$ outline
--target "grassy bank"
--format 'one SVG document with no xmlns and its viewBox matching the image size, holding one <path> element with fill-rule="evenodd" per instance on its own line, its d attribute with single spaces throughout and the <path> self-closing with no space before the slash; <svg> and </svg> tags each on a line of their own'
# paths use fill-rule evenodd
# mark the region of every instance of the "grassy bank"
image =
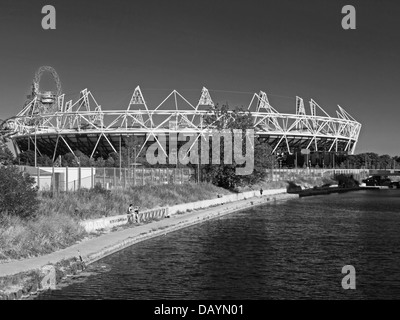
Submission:
<svg viewBox="0 0 400 320">
<path fill-rule="evenodd" d="M 83 219 L 91 219 L 106 216 L 125 214 L 130 203 L 143 209 L 149 209 L 157 207 L 170 206 L 178 204 L 216 198 L 218 194 L 227 194 L 231 192 L 210 184 L 197 184 L 187 183 L 182 185 L 149 185 L 133 187 L 126 189 L 115 190 L 109 191 L 101 188 L 87 189 L 82 189 L 76 192 L 62 194 L 52 197 L 50 193 L 44 193 L 40 194 L 41 204 L 39 210 L 39 215 L 61 214 L 65 214 Z"/>
<path fill-rule="evenodd" d="M 12 260 L 33 257 L 53 252 L 71 245 L 75 243 L 86 235 L 84 231 L 78 224 L 78 219 L 68 215 L 64 215 L 60 213 L 51 213 L 27 220 L 7 215 L 0 215 L 0 263 Z"/>
<path fill-rule="evenodd" d="M 192 184 L 188 183 L 181 185 L 149 185 L 142 187 L 133 187 L 129 189 L 108 191 L 101 188 L 87 189 L 53 196 L 48 192 L 39 193 L 40 204 L 36 215 L 29 219 L 24 219 L 14 216 L 0 214 L 0 263 L 18 259 L 22 259 L 47 254 L 70 246 L 88 236 L 84 230 L 79 225 L 79 220 L 98 218 L 104 216 L 125 214 L 130 203 L 143 209 L 148 209 L 160 206 L 170 206 L 178 204 L 216 198 L 218 194 L 227 194 L 231 192 L 210 184 Z"/>
</svg>

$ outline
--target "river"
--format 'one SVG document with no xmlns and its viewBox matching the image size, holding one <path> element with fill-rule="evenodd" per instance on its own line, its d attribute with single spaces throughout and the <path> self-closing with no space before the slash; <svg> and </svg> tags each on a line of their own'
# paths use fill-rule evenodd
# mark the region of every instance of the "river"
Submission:
<svg viewBox="0 0 400 320">
<path fill-rule="evenodd" d="M 71 281 L 69 285 L 57 290 L 42 293 L 36 299 L 207 299 L 396 299 L 400 297 L 400 190 L 370 190 L 309 197 L 268 204 L 234 213 L 221 218 L 209 221 L 134 245 L 99 261 L 89 267 L 86 273 Z M 342 268 L 346 265 L 353 265 L 356 271 L 356 290 L 343 290 L 342 285 Z"/>
</svg>

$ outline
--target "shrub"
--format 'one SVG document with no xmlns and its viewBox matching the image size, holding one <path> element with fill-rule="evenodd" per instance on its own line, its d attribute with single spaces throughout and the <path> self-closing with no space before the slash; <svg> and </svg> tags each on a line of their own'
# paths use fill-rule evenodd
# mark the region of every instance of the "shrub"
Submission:
<svg viewBox="0 0 400 320">
<path fill-rule="evenodd" d="M 24 218 L 31 216 L 35 213 L 39 205 L 39 201 L 37 198 L 37 187 L 34 186 L 36 180 L 27 174 L 21 172 L 17 167 L 11 166 L 0 168 L 0 212 L 18 216 Z"/>
<path fill-rule="evenodd" d="M 101 185 L 101 183 L 96 183 L 94 187 L 95 188 L 90 189 L 91 192 L 96 194 L 109 195 L 112 193 L 110 192 L 112 191 L 108 190 Z"/>
<path fill-rule="evenodd" d="M 335 179 L 338 183 L 339 187 L 349 188 L 358 187 L 360 183 L 356 180 L 354 179 L 353 175 L 350 175 L 340 174 L 335 176 Z"/>
<path fill-rule="evenodd" d="M 328 185 L 332 185 L 338 183 L 329 177 L 322 177 L 322 181 L 323 185 L 330 186 Z"/>
</svg>

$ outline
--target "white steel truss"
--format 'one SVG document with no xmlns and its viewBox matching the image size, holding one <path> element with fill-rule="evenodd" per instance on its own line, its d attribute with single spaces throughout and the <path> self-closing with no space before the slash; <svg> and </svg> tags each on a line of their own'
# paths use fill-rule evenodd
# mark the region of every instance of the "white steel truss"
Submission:
<svg viewBox="0 0 400 320">
<path fill-rule="evenodd" d="M 73 143 L 68 141 L 68 137 L 85 134 L 97 136 L 96 142 L 89 155 L 93 156 L 100 140 L 104 139 L 109 145 L 112 152 L 117 152 L 118 147 L 111 142 L 111 136 L 138 135 L 144 135 L 146 143 L 150 137 L 154 137 L 158 143 L 157 134 L 162 133 L 170 134 L 184 132 L 197 134 L 198 138 L 213 130 L 213 124 L 205 125 L 203 120 L 211 108 L 215 107 L 214 103 L 208 90 L 203 87 L 198 103 L 195 107 L 175 89 L 155 108 L 149 108 L 138 85 L 134 91 L 126 110 L 102 110 L 90 91 L 86 89 L 81 91 L 79 99 L 75 102 L 70 101 L 64 102 L 65 98 L 63 94 L 57 97 L 57 111 L 48 113 L 38 111 L 38 102 L 36 97 L 25 106 L 17 115 L 7 122 L 14 134 L 12 139 L 14 143 L 30 137 L 34 134 L 38 137 L 57 136 L 56 148 L 61 142 L 66 144 L 69 150 L 73 152 Z M 307 114 L 303 99 L 296 96 L 296 114 L 281 113 L 272 107 L 265 92 L 261 90 L 259 94 L 254 93 L 248 107 L 254 120 L 255 135 L 266 139 L 273 147 L 273 151 L 281 150 L 291 153 L 298 147 L 306 148 L 315 151 L 341 151 L 354 153 L 362 125 L 346 111 L 338 105 L 337 118 L 332 117 L 312 99 L 309 101 L 311 114 Z M 172 108 L 167 106 L 167 101 L 172 102 Z M 232 117 L 230 112 L 227 117 Z"/>
</svg>

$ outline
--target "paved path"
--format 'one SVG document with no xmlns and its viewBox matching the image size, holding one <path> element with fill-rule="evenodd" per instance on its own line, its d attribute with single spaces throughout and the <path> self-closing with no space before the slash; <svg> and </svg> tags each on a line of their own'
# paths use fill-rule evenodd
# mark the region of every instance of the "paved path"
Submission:
<svg viewBox="0 0 400 320">
<path fill-rule="evenodd" d="M 138 242 L 192 225 L 196 224 L 208 219 L 214 218 L 236 211 L 267 202 L 267 197 L 258 197 L 225 204 L 209 208 L 172 216 L 171 218 L 167 218 L 142 225 L 138 225 L 121 230 L 112 232 L 87 240 L 81 242 L 64 249 L 42 256 L 23 260 L 0 264 L 0 277 L 28 271 L 35 269 L 39 269 L 45 265 L 50 264 L 55 264 L 63 259 L 67 259 L 79 256 L 78 249 L 85 263 L 91 263 L 104 257 Z M 269 196 L 270 200 L 275 197 L 278 199 L 282 198 L 287 199 L 294 195 L 283 194 L 279 195 Z"/>
</svg>

